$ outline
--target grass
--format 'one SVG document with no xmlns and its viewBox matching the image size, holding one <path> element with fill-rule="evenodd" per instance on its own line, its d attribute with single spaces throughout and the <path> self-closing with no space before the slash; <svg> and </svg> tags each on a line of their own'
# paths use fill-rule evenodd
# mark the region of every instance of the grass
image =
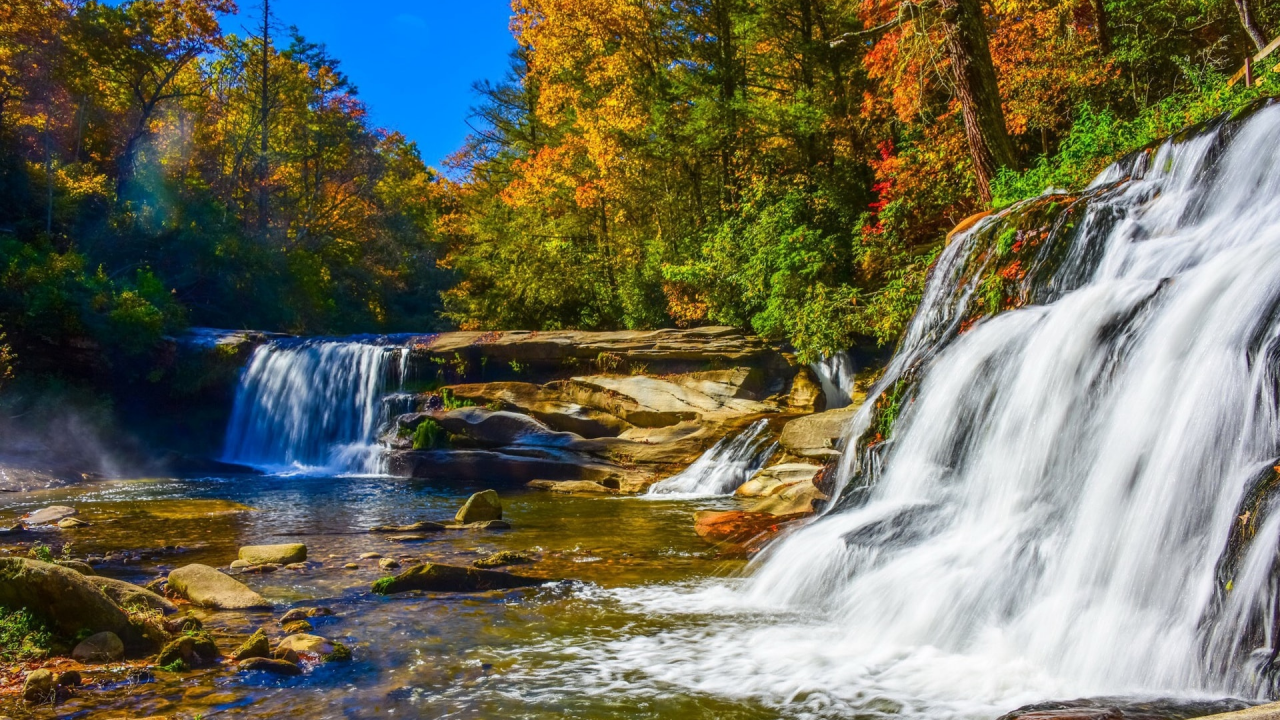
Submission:
<svg viewBox="0 0 1280 720">
<path fill-rule="evenodd" d="M 54 635 L 41 620 L 30 613 L 26 609 L 10 610 L 0 607 L 0 660 L 11 662 L 42 659 L 47 657 L 54 642 Z"/>
</svg>

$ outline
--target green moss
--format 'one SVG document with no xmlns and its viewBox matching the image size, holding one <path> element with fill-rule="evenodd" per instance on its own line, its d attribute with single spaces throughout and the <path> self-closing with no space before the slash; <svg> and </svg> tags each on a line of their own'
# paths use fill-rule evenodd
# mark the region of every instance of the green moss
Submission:
<svg viewBox="0 0 1280 720">
<path fill-rule="evenodd" d="M 352 660 L 352 653 L 350 649 L 341 643 L 333 642 L 333 652 L 322 656 L 322 661 L 327 662 L 346 662 Z"/>
<path fill-rule="evenodd" d="M 175 673 L 184 673 L 189 671 L 189 668 L 184 660 L 178 658 L 167 664 L 158 666 L 158 669 L 166 672 Z"/>
<path fill-rule="evenodd" d="M 394 576 L 388 576 L 376 580 L 372 585 L 371 589 L 374 594 L 390 594 L 390 589 L 394 583 Z"/>
<path fill-rule="evenodd" d="M 433 418 L 425 418 L 417 427 L 413 436 L 413 450 L 428 450 L 448 446 L 447 437 L 442 427 Z"/>
<path fill-rule="evenodd" d="M 41 659 L 48 656 L 55 641 L 54 635 L 41 620 L 24 609 L 11 610 L 0 608 L 0 661 L 11 662 Z"/>
</svg>

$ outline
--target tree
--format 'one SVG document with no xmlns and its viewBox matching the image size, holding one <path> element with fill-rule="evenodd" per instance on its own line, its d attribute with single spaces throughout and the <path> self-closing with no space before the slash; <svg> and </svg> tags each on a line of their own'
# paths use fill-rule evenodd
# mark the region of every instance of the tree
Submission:
<svg viewBox="0 0 1280 720">
<path fill-rule="evenodd" d="M 1258 50 L 1264 49 L 1268 42 L 1268 36 L 1258 21 L 1250 0 L 1233 0 L 1243 27 Z"/>
</svg>

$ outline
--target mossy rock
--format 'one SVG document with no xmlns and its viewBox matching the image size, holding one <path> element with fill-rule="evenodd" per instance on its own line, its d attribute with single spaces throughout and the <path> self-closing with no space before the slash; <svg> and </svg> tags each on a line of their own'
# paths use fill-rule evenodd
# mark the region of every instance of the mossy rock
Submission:
<svg viewBox="0 0 1280 720">
<path fill-rule="evenodd" d="M 271 658 L 271 650 L 269 640 L 263 630 L 259 629 L 234 652 L 232 658 L 239 663 L 253 658 Z"/>
<path fill-rule="evenodd" d="M 175 614 L 178 609 L 175 605 L 163 597 L 142 587 L 129 583 L 111 578 L 100 576 L 92 576 L 87 578 L 90 583 L 98 587 L 119 606 L 126 609 L 142 608 L 158 611 L 166 615 Z"/>
<path fill-rule="evenodd" d="M 162 649 L 156 660 L 156 664 L 162 667 L 173 667 L 179 662 L 190 668 L 202 667 L 215 664 L 221 660 L 221 653 L 210 635 L 204 632 L 194 632 L 182 636 L 172 641 Z"/>
<path fill-rule="evenodd" d="M 479 592 L 535 586 L 546 583 L 546 579 L 521 576 L 497 571 L 430 563 L 413 567 L 395 576 L 382 578 L 373 583 L 372 592 L 379 594 L 392 594 L 414 590 L 441 592 Z"/>
<path fill-rule="evenodd" d="M 532 553 L 520 551 L 501 551 L 472 562 L 473 566 L 477 568 L 493 568 L 519 564 L 526 564 L 536 562 L 536 556 Z"/>
<path fill-rule="evenodd" d="M 15 608 L 26 608 L 49 623 L 52 629 L 69 638 L 109 631 L 115 633 L 130 647 L 146 641 L 133 626 L 127 613 L 87 577 L 67 568 L 27 558 L 0 558 L 0 606 Z"/>
</svg>

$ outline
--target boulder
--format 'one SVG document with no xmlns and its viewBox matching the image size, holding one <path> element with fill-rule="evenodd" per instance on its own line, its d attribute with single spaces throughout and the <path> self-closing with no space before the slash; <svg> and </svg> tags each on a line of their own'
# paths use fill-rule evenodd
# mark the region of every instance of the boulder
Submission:
<svg viewBox="0 0 1280 720">
<path fill-rule="evenodd" d="M 581 440 L 581 436 L 571 433 L 559 432 L 552 430 L 533 417 L 509 411 L 495 411 L 480 407 L 464 407 L 432 413 L 432 417 L 450 434 L 464 437 L 477 446 L 491 448 L 519 445 L 565 446 Z"/>
<path fill-rule="evenodd" d="M 167 599 L 142 587 L 116 579 L 99 576 L 93 576 L 86 579 L 96 586 L 115 602 L 120 608 L 130 609 L 141 606 L 151 610 L 157 610 L 166 615 L 177 613 L 177 607 Z"/>
<path fill-rule="evenodd" d="M 370 528 L 369 532 L 378 533 L 405 533 L 438 532 L 446 530 L 445 525 L 439 523 L 426 521 L 421 521 L 405 525 L 383 525 Z"/>
<path fill-rule="evenodd" d="M 76 687 L 82 684 L 83 680 L 81 673 L 76 670 L 67 670 L 57 674 L 56 679 L 56 685 L 59 687 L 69 688 Z"/>
<path fill-rule="evenodd" d="M 259 671 L 281 676 L 296 676 L 301 675 L 303 671 L 297 664 L 286 661 L 264 657 L 255 656 L 238 662 L 238 671 L 245 672 Z"/>
<path fill-rule="evenodd" d="M 489 449 L 462 449 L 391 452 L 388 457 L 388 472 L 394 476 L 441 480 L 492 483 L 496 478 L 516 484 L 542 478 L 563 479 L 591 479 L 616 475 L 618 467 L 608 462 L 573 450 L 554 447 L 522 446 L 510 446 L 501 451 Z"/>
<path fill-rule="evenodd" d="M 727 545 L 733 550 L 740 550 L 750 553 L 758 550 L 781 530 L 788 522 L 805 517 L 804 514 L 789 516 L 779 516 L 758 512 L 734 511 L 701 511 L 695 514 L 695 532 L 703 539 L 718 545 Z"/>
<path fill-rule="evenodd" d="M 252 565 L 259 565 L 274 564 L 283 565 L 293 563 L 302 562 L 307 559 L 307 548 L 305 544 L 299 543 L 247 546 L 239 548 L 238 558 Z"/>
<path fill-rule="evenodd" d="M 39 615 L 62 634 L 73 637 L 84 631 L 92 633 L 110 631 L 130 643 L 140 640 L 131 624 L 128 615 L 102 590 L 87 577 L 73 570 L 27 558 L 0 557 L 0 606 L 24 607 Z"/>
<path fill-rule="evenodd" d="M 776 494 L 788 487 L 803 482 L 812 482 L 825 467 L 808 463 L 784 463 L 759 470 L 745 483 L 738 488 L 734 494 L 740 497 L 768 497 Z"/>
<path fill-rule="evenodd" d="M 413 567 L 395 576 L 383 578 L 373 583 L 372 591 L 378 594 L 391 594 L 415 590 L 438 592 L 477 592 L 534 586 L 550 582 L 546 579 L 527 577 L 496 571 L 429 563 Z"/>
<path fill-rule="evenodd" d="M 500 520 L 502 516 L 502 504 L 496 491 L 490 489 L 472 495 L 459 510 L 455 516 L 455 522 L 465 524 L 489 520 Z"/>
<path fill-rule="evenodd" d="M 51 506 L 27 514 L 22 517 L 23 522 L 28 526 L 47 525 L 55 524 L 62 519 L 78 514 L 77 510 L 71 507 L 63 506 Z"/>
<path fill-rule="evenodd" d="M 199 564 L 193 564 L 171 571 L 168 577 L 169 588 L 184 596 L 194 604 L 213 609 L 234 610 L 271 609 L 271 604 L 260 595 L 241 583 L 211 567 Z"/>
<path fill-rule="evenodd" d="M 751 512 L 765 513 L 775 516 L 790 516 L 811 514 L 817 511 L 822 503 L 828 501 L 829 497 L 818 489 L 811 480 L 786 486 L 778 492 L 762 500 L 750 508 Z"/>
<path fill-rule="evenodd" d="M 311 623 L 305 620 L 297 620 L 282 624 L 284 632 L 291 634 L 307 633 L 314 629 Z"/>
<path fill-rule="evenodd" d="M 177 638 L 166 645 L 161 651 L 155 662 L 160 666 L 173 666 L 176 662 L 180 661 L 188 668 L 202 667 L 218 663 L 222 656 L 211 636 L 201 630 Z"/>
<path fill-rule="evenodd" d="M 481 569 L 501 567 L 510 565 L 532 563 L 536 561 L 536 557 L 532 553 L 517 551 L 501 551 L 472 562 L 473 566 Z"/>
<path fill-rule="evenodd" d="M 393 558 L 383 558 L 379 560 L 379 568 L 385 571 L 393 570 L 398 568 L 402 565 L 399 561 Z"/>
<path fill-rule="evenodd" d="M 252 565 L 247 561 L 238 559 L 231 562 L 229 567 L 234 570 L 237 569 L 245 569 L 250 567 Z"/>
<path fill-rule="evenodd" d="M 566 397 L 578 404 L 606 412 L 639 427 L 664 427 L 688 420 L 698 420 L 708 417 L 758 414 L 778 411 L 775 406 L 746 398 L 745 386 L 751 378 L 751 368 L 735 368 L 730 370 L 699 372 L 660 378 L 643 375 L 622 376 L 602 375 L 576 377 L 554 385 Z"/>
<path fill-rule="evenodd" d="M 797 418 L 786 423 L 779 439 L 779 443 L 782 448 L 793 455 L 826 461 L 841 456 L 834 446 L 843 438 L 849 422 L 857 410 L 857 406 L 846 407 Z"/>
<path fill-rule="evenodd" d="M 232 659 L 239 663 L 252 658 L 270 658 L 271 650 L 268 638 L 263 630 L 257 629 L 232 655 Z"/>
<path fill-rule="evenodd" d="M 316 655 L 322 657 L 334 653 L 335 645 L 329 640 L 320 636 L 302 633 L 288 635 L 277 644 L 277 650 L 291 650 L 301 655 Z"/>
<path fill-rule="evenodd" d="M 825 410 L 826 400 L 820 383 L 818 379 L 810 368 L 801 366 L 798 370 L 792 382 L 787 398 L 787 405 L 794 411 L 811 413 Z"/>
<path fill-rule="evenodd" d="M 556 493 L 571 494 L 615 494 L 619 492 L 618 487 L 609 487 L 602 483 L 585 480 L 556 481 L 546 480 L 535 480 L 526 485 L 531 488 L 546 490 Z M 612 484 L 618 485 L 617 479 Z"/>
<path fill-rule="evenodd" d="M 574 433 L 585 438 L 614 437 L 633 426 L 614 415 L 569 401 L 556 389 L 530 383 L 514 382 L 496 382 L 452 386 L 448 388 L 455 397 L 483 406 L 498 404 L 505 410 L 511 410 L 535 418 L 552 430 Z"/>
<path fill-rule="evenodd" d="M 117 661 L 123 658 L 125 650 L 123 643 L 117 635 L 107 630 L 90 636 L 75 646 L 72 652 L 73 659 L 83 663 L 101 663 Z"/>
<path fill-rule="evenodd" d="M 56 692 L 55 676 L 51 671 L 44 669 L 37 669 L 27 674 L 22 689 L 22 699 L 28 703 L 35 704 L 51 703 L 54 699 Z"/>
<path fill-rule="evenodd" d="M 308 618 L 332 616 L 334 611 L 327 607 L 298 607 L 290 610 L 283 615 L 280 620 L 281 624 L 298 620 L 303 620 Z"/>
<path fill-rule="evenodd" d="M 71 560 L 56 560 L 52 562 L 59 566 L 69 569 L 86 576 L 96 576 L 96 571 L 89 564 L 81 561 Z"/>
</svg>

